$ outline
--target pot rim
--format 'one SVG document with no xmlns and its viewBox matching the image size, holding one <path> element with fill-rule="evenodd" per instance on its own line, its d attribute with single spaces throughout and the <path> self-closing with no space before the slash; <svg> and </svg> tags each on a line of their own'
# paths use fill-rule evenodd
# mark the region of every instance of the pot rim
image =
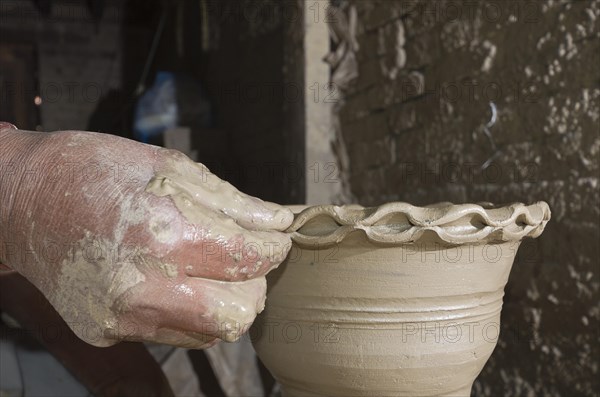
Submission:
<svg viewBox="0 0 600 397">
<path fill-rule="evenodd" d="M 335 205 L 293 206 L 288 207 L 294 212 L 294 220 L 287 230 L 295 244 L 308 247 L 325 247 L 342 242 L 350 234 L 360 232 L 371 242 L 389 245 L 399 245 L 415 243 L 433 237 L 451 245 L 496 243 L 520 240 L 525 237 L 538 237 L 543 231 L 551 216 L 548 204 L 542 200 L 530 205 L 519 203 L 497 206 L 490 203 L 466 204 L 456 204 L 445 202 L 421 207 L 402 202 L 387 203 L 376 207 L 365 207 L 355 204 L 339 206 Z"/>
</svg>

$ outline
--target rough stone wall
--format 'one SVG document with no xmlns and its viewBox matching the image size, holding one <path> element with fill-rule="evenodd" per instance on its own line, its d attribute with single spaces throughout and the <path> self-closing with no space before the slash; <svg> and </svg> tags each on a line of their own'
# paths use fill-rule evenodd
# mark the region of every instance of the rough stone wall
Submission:
<svg viewBox="0 0 600 397">
<path fill-rule="evenodd" d="M 120 33 L 121 4 L 113 0 L 105 2 L 104 17 L 98 23 L 94 22 L 84 2 L 69 0 L 54 1 L 49 16 L 42 16 L 31 2 L 8 0 L 0 4 L 1 31 L 13 38 L 23 42 L 37 43 L 38 75 L 31 77 L 37 79 L 42 103 L 40 107 L 41 119 L 40 129 L 47 131 L 66 129 L 86 129 L 90 116 L 103 96 L 111 89 L 118 88 L 121 82 L 120 64 L 121 50 L 119 45 Z M 30 95 L 26 99 L 34 101 Z"/>
<path fill-rule="evenodd" d="M 358 10 L 358 77 L 346 94 L 346 102 L 340 114 L 344 137 L 349 144 L 352 191 L 364 206 L 395 200 L 424 204 L 440 201 L 465 202 L 489 201 L 498 203 L 548 201 L 554 216 L 540 239 L 522 244 L 506 290 L 501 333 L 497 349 L 474 385 L 474 395 L 562 395 L 593 395 L 600 390 L 598 367 L 599 286 L 600 196 L 599 192 L 600 112 L 600 1 L 365 1 L 350 1 Z"/>
</svg>

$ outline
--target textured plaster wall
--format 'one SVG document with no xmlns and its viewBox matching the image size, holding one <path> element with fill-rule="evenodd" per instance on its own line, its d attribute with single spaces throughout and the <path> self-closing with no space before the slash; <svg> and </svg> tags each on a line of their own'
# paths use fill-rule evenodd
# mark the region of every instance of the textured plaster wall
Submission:
<svg viewBox="0 0 600 397">
<path fill-rule="evenodd" d="M 474 386 L 474 395 L 538 396 L 543 395 L 593 395 L 600 390 L 598 363 L 600 209 L 599 179 L 600 125 L 600 1 L 350 1 L 358 9 L 358 76 L 346 94 L 346 102 L 340 113 L 343 134 L 348 143 L 351 166 L 351 188 L 361 204 L 370 205 L 395 200 L 424 204 L 440 201 L 465 202 L 490 201 L 498 203 L 548 201 L 554 215 L 541 239 L 523 243 L 507 286 L 499 344 Z M 486 125 L 496 148 L 485 134 Z M 496 110 L 495 122 L 491 123 L 493 106 Z"/>
</svg>

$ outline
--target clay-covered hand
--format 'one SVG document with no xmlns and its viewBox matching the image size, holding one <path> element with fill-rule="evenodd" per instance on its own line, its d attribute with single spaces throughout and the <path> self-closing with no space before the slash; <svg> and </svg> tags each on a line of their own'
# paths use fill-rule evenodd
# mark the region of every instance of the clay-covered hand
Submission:
<svg viewBox="0 0 600 397">
<path fill-rule="evenodd" d="M 206 348 L 220 340 L 234 341 L 246 331 L 264 304 L 266 287 L 265 274 L 284 260 L 290 247 L 289 237 L 282 232 L 293 220 L 288 209 L 243 194 L 179 152 L 139 143 L 111 135 L 77 131 L 42 133 L 20 131 L 7 124 L 0 125 L 0 262 L 24 275 L 43 293 L 80 338 L 96 346 L 109 346 L 121 340 L 143 340 L 195 348 Z"/>
</svg>

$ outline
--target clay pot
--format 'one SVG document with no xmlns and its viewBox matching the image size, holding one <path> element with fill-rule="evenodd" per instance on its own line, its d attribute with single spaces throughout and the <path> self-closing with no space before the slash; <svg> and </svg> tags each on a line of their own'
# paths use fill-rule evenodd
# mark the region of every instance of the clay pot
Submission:
<svg viewBox="0 0 600 397">
<path fill-rule="evenodd" d="M 292 234 L 293 248 L 285 262 L 267 276 L 268 288 L 266 307 L 255 323 L 251 332 L 254 346 L 261 360 L 281 384 L 284 396 L 412 396 L 469 395 L 473 382 L 494 350 L 498 336 L 503 293 L 516 252 L 522 237 L 539 237 L 551 216 L 547 203 L 539 202 L 532 205 L 514 204 L 499 208 L 484 205 L 443 203 L 428 207 L 417 207 L 404 203 L 390 203 L 376 208 L 325 206 L 308 207 L 299 212 L 288 231 Z"/>
</svg>

